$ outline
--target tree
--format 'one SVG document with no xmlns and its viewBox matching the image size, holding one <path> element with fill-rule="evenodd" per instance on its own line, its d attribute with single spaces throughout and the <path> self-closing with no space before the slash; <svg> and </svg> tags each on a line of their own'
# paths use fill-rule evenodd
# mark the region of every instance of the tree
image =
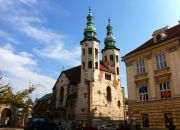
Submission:
<svg viewBox="0 0 180 130">
<path fill-rule="evenodd" d="M 23 90 L 16 93 L 13 93 L 12 88 L 9 84 L 5 85 L 4 84 L 0 84 L 0 103 L 9 103 L 17 106 L 20 107 L 24 106 L 25 102 L 30 99 L 30 96 L 29 95 L 34 91 L 37 86 L 39 86 L 38 84 L 36 84 L 38 85 L 34 84 L 30 86 L 26 89 Z M 1 81 L 3 77 L 1 75 L 0 77 L 0 81 Z"/>
<path fill-rule="evenodd" d="M 10 88 L 8 84 L 4 85 L 5 84 L 0 83 L 0 94 L 2 94 L 9 90 Z M 2 75 L 0 75 L 0 82 L 2 79 Z"/>
</svg>

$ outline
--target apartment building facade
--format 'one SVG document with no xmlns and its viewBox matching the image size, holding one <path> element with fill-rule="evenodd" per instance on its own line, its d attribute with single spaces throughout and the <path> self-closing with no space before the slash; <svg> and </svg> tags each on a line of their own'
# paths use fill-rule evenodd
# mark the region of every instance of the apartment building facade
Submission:
<svg viewBox="0 0 180 130">
<path fill-rule="evenodd" d="M 158 128 L 165 128 L 169 125 L 175 125 L 177 129 L 180 129 L 180 24 L 170 28 L 166 27 L 159 29 L 153 32 L 152 37 L 146 42 L 134 50 L 124 56 L 123 59 L 126 65 L 127 80 L 128 92 L 128 102 L 129 116 L 130 122 L 134 125 L 140 125 L 141 127 Z"/>
</svg>

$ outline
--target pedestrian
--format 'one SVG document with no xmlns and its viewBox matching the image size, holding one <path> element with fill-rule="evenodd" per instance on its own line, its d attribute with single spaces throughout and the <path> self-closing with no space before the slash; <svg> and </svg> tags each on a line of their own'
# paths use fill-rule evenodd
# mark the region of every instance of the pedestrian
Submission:
<svg viewBox="0 0 180 130">
<path fill-rule="evenodd" d="M 57 126 L 58 124 L 58 129 L 61 130 L 62 130 L 62 123 L 59 119 Z"/>
</svg>

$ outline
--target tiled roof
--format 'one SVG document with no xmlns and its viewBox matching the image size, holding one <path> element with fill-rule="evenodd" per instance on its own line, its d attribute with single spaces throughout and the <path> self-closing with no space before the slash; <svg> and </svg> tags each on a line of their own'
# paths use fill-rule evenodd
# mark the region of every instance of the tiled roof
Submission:
<svg viewBox="0 0 180 130">
<path fill-rule="evenodd" d="M 74 84 L 75 85 L 79 83 L 80 83 L 81 75 L 81 66 L 76 66 L 78 67 L 71 68 L 62 72 L 63 73 L 65 74 L 70 81 L 70 84 Z"/>
<path fill-rule="evenodd" d="M 166 30 L 165 32 L 167 33 L 167 37 L 163 40 L 162 41 L 162 42 L 176 37 L 179 36 L 180 36 L 180 24 L 179 24 L 175 26 Z M 125 57 L 132 54 L 140 51 L 145 49 L 156 45 L 156 43 L 155 45 L 152 37 L 151 39 L 150 39 L 146 42 L 140 46 L 135 49 L 124 56 Z"/>
<path fill-rule="evenodd" d="M 45 95 L 44 96 L 37 100 L 38 101 L 45 101 L 51 98 L 53 94 L 54 93 L 50 93 Z"/>
<path fill-rule="evenodd" d="M 81 74 L 81 65 L 79 65 L 79 66 L 71 68 L 67 70 L 62 71 L 57 81 L 56 80 L 56 84 L 57 82 L 63 73 L 66 75 L 70 82 L 70 84 L 77 85 L 79 82 L 80 84 Z M 102 71 L 109 72 L 110 73 L 114 73 L 106 67 L 102 62 L 101 60 L 100 62 L 100 68 L 98 68 Z M 54 87 L 56 85 L 55 83 Z"/>
<path fill-rule="evenodd" d="M 75 85 L 79 83 L 80 83 L 81 75 L 81 65 L 73 68 L 71 68 L 62 72 L 63 73 L 65 74 L 70 81 L 70 84 L 74 84 Z M 109 72 L 110 73 L 114 73 L 110 70 L 100 61 L 100 68 L 98 68 L 102 71 Z"/>
<path fill-rule="evenodd" d="M 100 68 L 98 68 L 102 71 L 109 72 L 110 73 L 114 73 L 106 67 L 103 63 L 104 62 L 100 61 Z"/>
</svg>

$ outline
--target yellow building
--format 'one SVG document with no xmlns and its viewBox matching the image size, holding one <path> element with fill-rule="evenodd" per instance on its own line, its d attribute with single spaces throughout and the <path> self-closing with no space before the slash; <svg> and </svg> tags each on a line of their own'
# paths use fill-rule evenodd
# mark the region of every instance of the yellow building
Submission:
<svg viewBox="0 0 180 130">
<path fill-rule="evenodd" d="M 169 125 L 175 125 L 177 129 L 180 129 L 180 24 L 179 24 L 171 28 L 165 27 L 157 30 L 152 33 L 152 38 L 134 50 L 124 56 L 123 59 L 126 65 L 127 80 L 128 92 L 128 100 L 129 114 L 130 122 L 135 125 L 140 125 L 141 127 L 158 128 L 165 128 Z"/>
</svg>

